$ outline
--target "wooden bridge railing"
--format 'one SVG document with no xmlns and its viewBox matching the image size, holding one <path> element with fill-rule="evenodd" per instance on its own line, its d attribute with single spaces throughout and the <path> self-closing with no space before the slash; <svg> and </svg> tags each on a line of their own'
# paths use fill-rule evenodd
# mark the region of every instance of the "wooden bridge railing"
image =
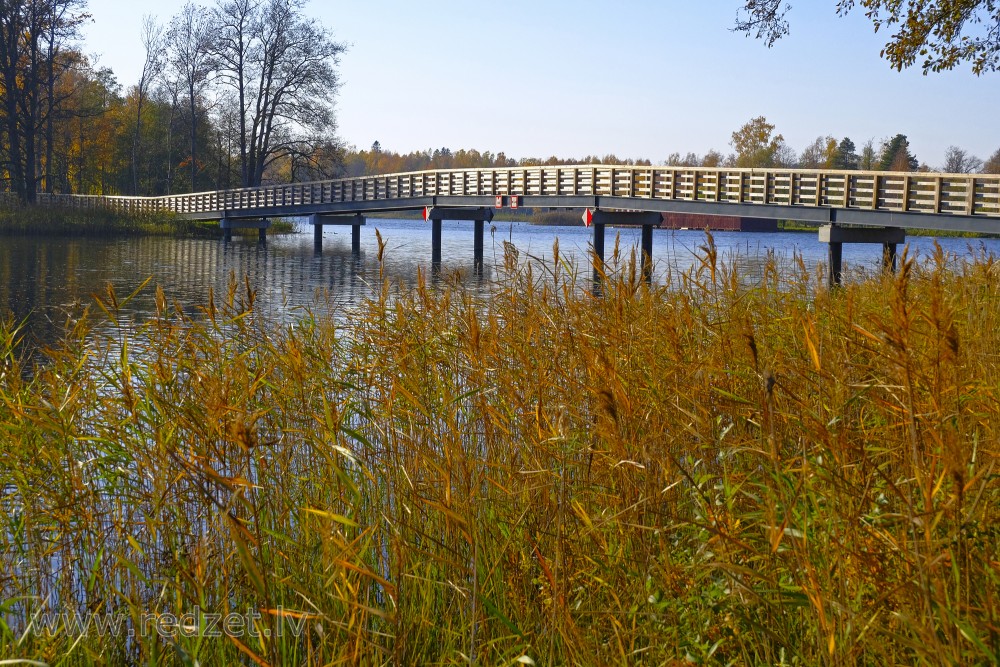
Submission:
<svg viewBox="0 0 1000 667">
<path fill-rule="evenodd" d="M 655 200 L 696 201 L 856 209 L 950 215 L 1000 217 L 1000 175 L 843 171 L 584 165 L 426 171 L 158 197 L 38 195 L 41 204 L 86 208 L 105 207 L 125 212 L 170 211 L 181 214 L 198 214 L 255 209 L 267 209 L 352 202 L 446 196 L 482 196 L 511 195 L 556 197 L 593 196 Z"/>
</svg>

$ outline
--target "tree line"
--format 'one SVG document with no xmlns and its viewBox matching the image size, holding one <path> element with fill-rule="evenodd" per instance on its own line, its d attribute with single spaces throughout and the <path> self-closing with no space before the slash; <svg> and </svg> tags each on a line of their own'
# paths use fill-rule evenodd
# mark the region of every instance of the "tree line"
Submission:
<svg viewBox="0 0 1000 667">
<path fill-rule="evenodd" d="M 346 46 L 330 38 L 328 31 L 303 12 L 304 0 L 217 0 L 211 6 L 189 2 L 166 25 L 149 16 L 142 25 L 143 65 L 139 79 L 123 88 L 110 69 L 95 67 L 78 48 L 81 28 L 89 20 L 85 0 L 0 0 L 0 174 L 7 189 L 26 202 L 34 201 L 37 192 L 162 195 L 179 192 L 258 185 L 266 180 L 299 180 L 335 176 L 343 163 L 343 148 L 337 138 L 333 104 L 339 82 L 336 67 Z"/>
<path fill-rule="evenodd" d="M 869 139 L 859 148 L 849 136 L 839 140 L 830 135 L 819 136 L 801 152 L 797 152 L 785 143 L 783 135 L 775 132 L 776 127 L 762 115 L 750 120 L 732 133 L 731 144 L 733 151 L 726 156 L 712 149 L 702 157 L 692 152 L 682 157 L 679 153 L 670 154 L 664 162 L 668 165 L 685 166 L 762 168 L 771 167 L 814 169 L 885 171 L 939 171 L 947 173 L 979 173 L 1000 174 L 1000 148 L 985 161 L 954 145 L 946 150 L 944 163 L 933 168 L 913 155 L 907 136 L 900 133 L 881 140 Z"/>
<path fill-rule="evenodd" d="M 906 134 L 897 134 L 885 139 L 869 139 L 860 148 L 848 137 L 838 140 L 829 135 L 819 137 L 800 152 L 795 152 L 764 116 L 752 119 L 732 133 L 731 152 L 725 154 L 713 149 L 703 155 L 671 153 L 657 164 L 668 166 L 762 168 L 770 167 L 839 170 L 893 171 L 939 171 L 949 173 L 1000 173 L 1000 148 L 985 161 L 956 146 L 947 148 L 944 163 L 933 168 L 913 155 Z M 369 149 L 361 150 L 352 147 L 344 150 L 342 173 L 348 177 L 437 169 L 490 168 L 579 164 L 617 164 L 643 166 L 654 165 L 650 159 L 622 159 L 614 155 L 587 155 L 583 157 L 510 158 L 505 153 L 464 149 L 455 151 L 445 148 L 399 153 L 384 149 L 377 140 Z"/>
<path fill-rule="evenodd" d="M 453 151 L 447 147 L 400 153 L 382 148 L 380 142 L 375 141 L 369 150 L 348 147 L 343 156 L 343 174 L 349 178 L 368 175 L 439 169 L 499 168 L 525 166 L 544 166 L 578 164 L 615 164 L 649 166 L 653 163 L 647 159 L 620 158 L 614 154 L 598 155 L 587 155 L 581 158 L 551 156 L 547 158 L 528 157 L 516 159 L 508 156 L 503 152 L 480 151 L 475 149 L 461 149 Z"/>
</svg>

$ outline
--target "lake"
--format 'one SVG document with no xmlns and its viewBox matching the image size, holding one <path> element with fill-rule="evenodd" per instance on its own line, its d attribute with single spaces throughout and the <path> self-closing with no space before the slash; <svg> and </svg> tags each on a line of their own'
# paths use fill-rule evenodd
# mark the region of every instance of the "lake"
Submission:
<svg viewBox="0 0 1000 667">
<path fill-rule="evenodd" d="M 299 233 L 271 237 L 265 247 L 257 244 L 256 237 L 238 238 L 229 243 L 213 239 L 178 239 L 158 237 L 103 239 L 4 237 L 0 243 L 0 310 L 27 319 L 30 336 L 47 343 L 57 337 L 68 315 L 76 314 L 110 283 L 122 299 L 149 277 L 152 282 L 126 309 L 139 320 L 154 310 L 154 284 L 162 287 L 168 299 L 182 304 L 192 314 L 208 302 L 209 289 L 224 295 L 231 277 L 244 278 L 257 290 L 257 308 L 278 317 L 294 317 L 295 308 L 314 304 L 317 295 L 349 306 L 368 296 L 379 279 L 377 229 L 385 242 L 384 271 L 393 281 L 414 282 L 420 269 L 428 270 L 431 253 L 431 226 L 421 220 L 372 219 L 362 229 L 360 259 L 351 255 L 351 227 L 325 227 L 323 254 L 314 253 L 312 227 L 299 223 Z M 589 271 L 587 252 L 592 232 L 584 227 L 537 226 L 522 222 L 496 222 L 487 228 L 485 243 L 485 284 L 503 263 L 504 241 L 510 241 L 526 259 L 551 260 L 554 239 L 559 238 L 560 254 Z M 811 270 L 827 259 L 827 245 L 818 243 L 816 232 L 739 233 L 721 231 L 713 234 L 722 258 L 742 265 L 752 275 L 771 251 L 780 263 L 790 265 L 797 253 Z M 654 280 L 663 282 L 668 273 L 695 266 L 706 235 L 700 231 L 654 230 Z M 473 274 L 473 224 L 459 221 L 443 222 L 443 274 L 461 273 L 470 284 L 479 284 Z M 879 246 L 844 245 L 845 271 L 876 270 L 881 256 Z M 1000 255 L 1000 239 L 943 238 L 938 240 L 947 252 L 967 255 L 972 248 Z M 639 229 L 608 229 L 607 254 L 610 258 L 616 232 L 626 253 L 639 244 Z M 910 248 L 926 258 L 934 250 L 932 237 L 909 237 Z"/>
</svg>

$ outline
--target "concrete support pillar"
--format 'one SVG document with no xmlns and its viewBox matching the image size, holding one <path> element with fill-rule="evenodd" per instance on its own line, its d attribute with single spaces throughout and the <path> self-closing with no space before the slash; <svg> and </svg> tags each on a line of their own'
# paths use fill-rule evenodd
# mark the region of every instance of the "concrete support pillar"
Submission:
<svg viewBox="0 0 1000 667">
<path fill-rule="evenodd" d="M 641 269 L 644 280 L 649 284 L 652 280 L 652 262 L 653 240 L 653 225 L 642 225 L 641 256 Z"/>
<path fill-rule="evenodd" d="M 442 219 L 432 219 L 432 270 L 436 271 L 440 269 L 442 258 Z"/>
<path fill-rule="evenodd" d="M 259 242 L 266 245 L 266 229 L 270 226 L 270 222 L 267 218 L 261 219 L 257 219 L 251 218 L 247 219 L 239 218 L 221 218 L 220 225 L 223 231 L 223 238 L 226 243 L 232 241 L 232 229 L 236 228 L 251 229 L 257 229 Z"/>
<path fill-rule="evenodd" d="M 589 217 L 592 221 L 593 230 L 595 295 L 600 292 L 599 281 L 604 270 L 605 234 L 605 225 L 615 225 L 635 227 L 641 227 L 641 268 L 643 275 L 647 281 L 651 281 L 652 271 L 652 262 L 653 228 L 659 226 L 662 222 L 662 214 L 653 212 L 613 211 L 594 210 Z"/>
<path fill-rule="evenodd" d="M 841 285 L 842 281 L 842 248 L 843 244 L 840 242 L 830 242 L 828 250 L 828 286 L 833 287 Z"/>
<path fill-rule="evenodd" d="M 474 274 L 480 276 L 484 274 L 484 226 L 485 222 L 482 220 L 474 220 Z"/>
<path fill-rule="evenodd" d="M 356 257 L 360 256 L 360 228 L 366 224 L 366 218 L 360 214 L 349 215 L 325 214 L 311 214 L 308 221 L 314 228 L 314 248 L 316 253 L 321 253 L 323 245 L 323 229 L 325 225 L 342 226 L 350 225 L 352 229 L 352 254 Z"/>
<path fill-rule="evenodd" d="M 315 214 L 310 216 L 310 222 L 313 226 L 314 230 L 314 251 L 317 253 L 321 253 L 323 244 L 323 224 L 319 215 Z"/>
<path fill-rule="evenodd" d="M 475 225 L 474 255 L 475 263 L 474 269 L 477 273 L 482 274 L 483 258 L 483 233 L 484 223 L 493 220 L 493 210 L 483 207 L 432 207 L 425 211 L 425 219 L 432 221 L 432 272 L 440 272 L 442 251 L 442 220 L 474 221 Z"/>
<path fill-rule="evenodd" d="M 604 269 L 605 247 L 605 223 L 595 221 L 592 225 L 593 229 L 593 250 L 594 254 L 593 261 L 593 278 L 595 285 L 595 294 L 599 289 Z"/>
<path fill-rule="evenodd" d="M 883 247 L 882 265 L 884 269 L 896 270 L 896 249 L 898 244 L 905 242 L 905 231 L 901 228 L 890 227 L 882 228 L 858 227 L 843 227 L 836 224 L 830 224 L 820 227 L 819 232 L 819 242 L 829 243 L 828 283 L 831 288 L 842 284 L 842 248 L 844 243 L 856 243 L 879 244 Z"/>
<path fill-rule="evenodd" d="M 897 244 L 893 243 L 885 243 L 883 246 L 883 262 L 882 266 L 884 271 L 895 273 L 897 269 Z"/>
</svg>

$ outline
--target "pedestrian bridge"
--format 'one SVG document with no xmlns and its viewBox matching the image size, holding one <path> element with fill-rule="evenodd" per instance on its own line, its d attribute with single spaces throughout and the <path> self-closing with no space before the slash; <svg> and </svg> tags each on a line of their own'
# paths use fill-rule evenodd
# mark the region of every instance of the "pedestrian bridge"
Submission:
<svg viewBox="0 0 1000 667">
<path fill-rule="evenodd" d="M 267 218 L 285 216 L 310 216 L 320 239 L 323 224 L 353 224 L 356 234 L 365 214 L 422 209 L 435 224 L 435 261 L 440 261 L 440 220 L 458 218 L 477 222 L 476 261 L 481 264 L 481 228 L 497 208 L 539 207 L 587 209 L 595 214 L 595 250 L 603 251 L 603 224 L 637 224 L 648 230 L 659 224 L 659 213 L 670 212 L 784 219 L 828 227 L 824 240 L 831 243 L 831 272 L 842 242 L 880 242 L 888 246 L 908 229 L 1000 234 L 1000 175 L 777 169 L 571 165 L 424 171 L 155 197 L 39 195 L 39 203 L 75 207 L 103 207 L 125 212 L 167 211 L 192 220 L 219 220 L 224 229 L 240 226 L 265 227 Z M 847 232 L 840 225 L 874 227 L 873 234 Z M 643 241 L 644 259 L 651 251 L 652 235 Z"/>
</svg>

